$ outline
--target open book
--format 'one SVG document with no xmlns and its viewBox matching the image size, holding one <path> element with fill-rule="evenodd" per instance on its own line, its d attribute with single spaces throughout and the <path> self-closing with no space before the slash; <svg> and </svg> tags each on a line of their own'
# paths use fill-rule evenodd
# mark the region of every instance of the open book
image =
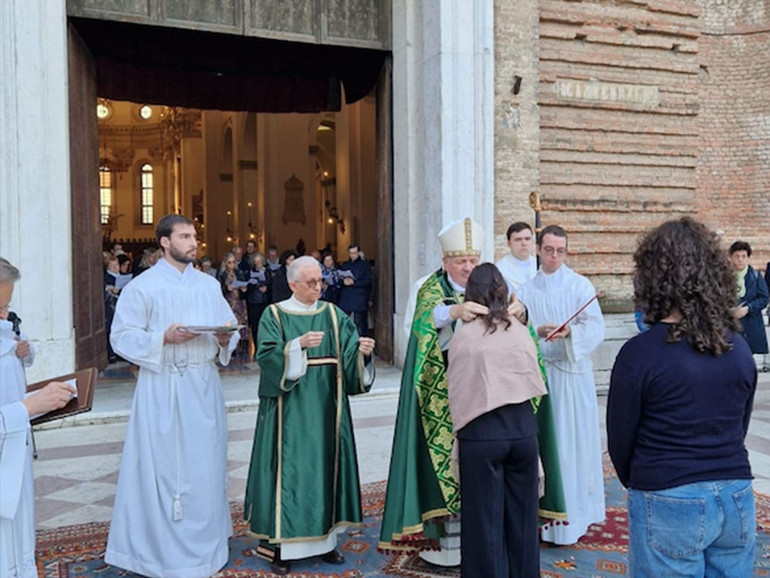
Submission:
<svg viewBox="0 0 770 578">
<path fill-rule="evenodd" d="M 27 390 L 27 396 L 34 395 L 37 390 L 41 389 L 53 381 L 65 382 L 75 386 L 76 392 L 65 407 L 32 417 L 30 421 L 33 426 L 92 410 L 94 388 L 96 383 L 97 369 L 92 367 L 78 371 L 74 373 L 50 378 L 28 385 Z"/>
</svg>

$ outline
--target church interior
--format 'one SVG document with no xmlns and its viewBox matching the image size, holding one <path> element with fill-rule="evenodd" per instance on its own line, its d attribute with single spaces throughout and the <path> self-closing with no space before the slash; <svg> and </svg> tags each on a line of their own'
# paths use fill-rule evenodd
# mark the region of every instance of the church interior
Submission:
<svg viewBox="0 0 770 578">
<path fill-rule="evenodd" d="M 375 99 L 371 94 L 337 112 L 307 113 L 265 113 L 206 110 L 98 98 L 96 105 L 99 141 L 99 211 L 105 249 L 117 241 L 136 255 L 146 246 L 154 246 L 154 224 L 163 213 L 180 213 L 194 219 L 198 225 L 199 257 L 210 256 L 216 264 L 229 249 L 253 239 L 262 253 L 271 245 L 283 249 L 330 249 L 337 259 L 346 259 L 348 244 L 359 244 L 369 259 L 376 260 L 375 228 Z"/>
</svg>

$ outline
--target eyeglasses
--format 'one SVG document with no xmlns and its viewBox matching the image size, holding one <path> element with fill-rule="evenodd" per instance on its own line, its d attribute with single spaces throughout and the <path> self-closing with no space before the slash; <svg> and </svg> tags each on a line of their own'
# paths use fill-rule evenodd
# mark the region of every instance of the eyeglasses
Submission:
<svg viewBox="0 0 770 578">
<path fill-rule="evenodd" d="M 542 251 L 548 255 L 552 255 L 556 254 L 559 256 L 563 256 L 566 254 L 567 250 L 566 248 L 556 248 L 548 246 L 542 248 Z"/>
<path fill-rule="evenodd" d="M 322 279 L 309 279 L 311 280 L 306 280 L 301 283 L 303 283 L 310 289 L 314 289 L 322 284 Z"/>
</svg>

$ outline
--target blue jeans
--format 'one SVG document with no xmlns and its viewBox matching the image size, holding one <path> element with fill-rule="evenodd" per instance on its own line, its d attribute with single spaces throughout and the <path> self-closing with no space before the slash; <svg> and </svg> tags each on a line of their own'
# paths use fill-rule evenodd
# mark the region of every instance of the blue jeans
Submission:
<svg viewBox="0 0 770 578">
<path fill-rule="evenodd" d="M 637 578 L 714 577 L 737 578 L 752 576 L 755 556 L 756 513 L 751 480 L 723 480 L 688 484 L 661 491 L 628 490 L 629 533 L 629 562 L 632 576 Z"/>
</svg>

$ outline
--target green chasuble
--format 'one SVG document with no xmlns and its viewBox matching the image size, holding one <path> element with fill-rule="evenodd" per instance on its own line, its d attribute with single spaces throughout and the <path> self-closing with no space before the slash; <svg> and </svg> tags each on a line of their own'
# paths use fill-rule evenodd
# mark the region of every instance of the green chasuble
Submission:
<svg viewBox="0 0 770 578">
<path fill-rule="evenodd" d="M 454 435 L 448 401 L 446 367 L 433 317 L 433 309 L 439 304 L 454 305 L 462 300 L 450 286 L 445 272 L 440 270 L 429 277 L 418 292 L 416 308 L 403 371 L 379 547 L 384 550 L 417 550 L 435 548 L 444 532 L 444 521 L 460 511 L 460 487 L 450 468 Z M 540 515 L 563 520 L 565 510 L 551 408 L 546 396 L 533 402 L 540 429 L 539 438 L 541 457 L 546 475 L 546 494 L 540 501 Z M 538 350 L 539 364 L 545 382 L 545 367 Z M 529 331 L 537 343 L 532 327 Z"/>
<path fill-rule="evenodd" d="M 348 396 L 369 391 L 363 382 L 363 356 L 359 351 L 358 334 L 352 321 L 339 309 L 330 303 L 319 302 L 317 310 L 289 312 L 274 304 L 266 310 L 260 321 L 257 359 L 261 369 L 259 392 L 260 401 L 252 456 L 245 497 L 245 516 L 253 533 L 269 544 L 325 539 L 339 525 L 359 525 L 362 521 L 358 470 Z M 289 342 L 309 331 L 323 331 L 325 335 L 321 345 L 307 350 L 308 364 L 306 374 L 294 382 L 286 379 Z"/>
</svg>

